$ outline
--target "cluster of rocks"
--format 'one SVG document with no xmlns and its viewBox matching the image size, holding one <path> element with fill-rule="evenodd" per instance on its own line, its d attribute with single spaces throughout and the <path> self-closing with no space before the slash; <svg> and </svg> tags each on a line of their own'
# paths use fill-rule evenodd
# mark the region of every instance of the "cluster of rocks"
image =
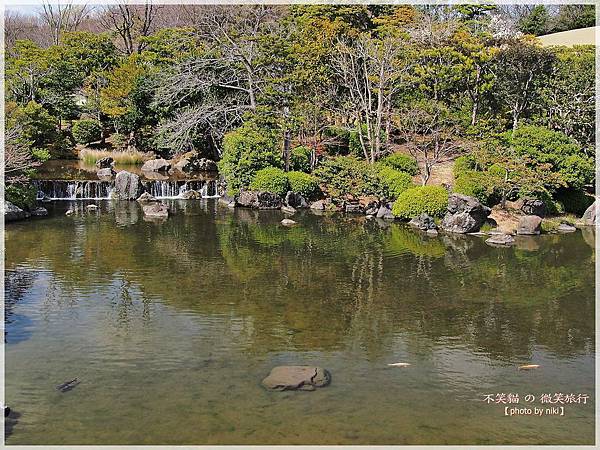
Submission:
<svg viewBox="0 0 600 450">
<path fill-rule="evenodd" d="M 36 207 L 28 211 L 22 209 L 15 205 L 9 201 L 4 201 L 4 216 L 5 222 L 16 221 L 26 219 L 32 217 L 43 217 L 48 215 L 47 209 L 42 207 Z"/>
</svg>

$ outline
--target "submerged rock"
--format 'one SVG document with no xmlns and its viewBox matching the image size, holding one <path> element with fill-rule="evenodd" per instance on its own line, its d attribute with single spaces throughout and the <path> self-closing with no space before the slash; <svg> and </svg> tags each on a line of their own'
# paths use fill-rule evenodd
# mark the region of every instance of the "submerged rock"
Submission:
<svg viewBox="0 0 600 450">
<path fill-rule="evenodd" d="M 331 381 L 331 376 L 328 370 L 319 367 L 303 366 L 279 366 L 272 369 L 270 373 L 262 382 L 263 386 L 268 389 L 281 391 L 288 390 L 303 390 L 312 391 L 316 389 L 314 388 L 327 386 Z"/>
<path fill-rule="evenodd" d="M 282 199 L 276 194 L 268 192 L 258 191 L 242 191 L 236 199 L 236 203 L 238 206 L 255 208 L 260 209 L 279 209 L 282 205 Z"/>
<path fill-rule="evenodd" d="M 292 220 L 286 218 L 281 221 L 281 224 L 285 226 L 293 226 L 297 224 L 298 223 Z"/>
<path fill-rule="evenodd" d="M 562 223 L 558 226 L 557 231 L 560 233 L 569 233 L 574 232 L 578 229 L 577 228 L 569 224 L 566 223 Z"/>
<path fill-rule="evenodd" d="M 31 212 L 31 216 L 38 217 L 43 217 L 48 215 L 48 211 L 46 208 L 42 207 L 35 207 Z"/>
<path fill-rule="evenodd" d="M 145 216 L 151 218 L 167 218 L 169 215 L 169 210 L 166 204 L 155 202 L 157 203 L 151 203 L 143 206 L 143 211 Z"/>
<path fill-rule="evenodd" d="M 284 205 L 281 207 L 281 211 L 283 212 L 291 215 L 296 213 L 296 209 L 295 208 L 291 206 Z"/>
<path fill-rule="evenodd" d="M 91 204 L 86 206 L 86 210 L 91 211 L 95 211 L 99 209 L 99 207 L 98 206 L 94 204 Z"/>
<path fill-rule="evenodd" d="M 56 385 L 56 389 L 63 393 L 71 390 L 75 387 L 80 384 L 80 382 L 77 377 L 75 379 L 68 381 L 57 386 Z"/>
<path fill-rule="evenodd" d="M 441 228 L 445 231 L 464 234 L 478 231 L 485 222 L 487 218 L 491 213 L 491 209 L 483 205 L 475 198 L 461 194 L 454 193 L 450 195 L 448 202 L 447 212 L 442 221 Z"/>
<path fill-rule="evenodd" d="M 512 235 L 506 234 L 493 234 L 490 238 L 486 239 L 485 243 L 491 246 L 509 246 L 514 244 L 515 240 Z"/>
<path fill-rule="evenodd" d="M 160 158 L 158 159 L 148 160 L 142 165 L 141 170 L 151 172 L 167 172 L 171 167 L 170 162 L 164 159 Z"/>
<path fill-rule="evenodd" d="M 226 195 L 222 195 L 218 200 L 218 204 L 231 208 L 235 207 L 236 202 L 234 198 Z"/>
<path fill-rule="evenodd" d="M 119 171 L 115 178 L 115 185 L 112 194 L 113 198 L 120 200 L 135 200 L 145 191 L 138 175 L 125 171 Z"/>
<path fill-rule="evenodd" d="M 519 223 L 517 229 L 517 235 L 539 235 L 541 231 L 542 218 L 538 216 L 532 215 L 523 216 L 519 219 Z"/>
<path fill-rule="evenodd" d="M 31 215 L 30 214 L 8 201 L 5 201 L 4 208 L 4 217 L 6 222 L 20 220 L 27 218 Z"/>
</svg>

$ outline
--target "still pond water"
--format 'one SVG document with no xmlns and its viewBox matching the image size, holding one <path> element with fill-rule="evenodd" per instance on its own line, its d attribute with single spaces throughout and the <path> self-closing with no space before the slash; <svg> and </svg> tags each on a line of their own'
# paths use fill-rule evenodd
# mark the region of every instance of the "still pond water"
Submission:
<svg viewBox="0 0 600 450">
<path fill-rule="evenodd" d="M 299 227 L 282 228 L 280 211 L 228 210 L 207 199 L 200 201 L 168 201 L 176 213 L 165 222 L 146 222 L 137 203 L 100 201 L 100 211 L 85 213 L 85 201 L 50 203 L 50 218 L 6 225 L 6 403 L 14 409 L 6 427 L 7 444 L 592 444 L 594 436 L 594 259 L 592 230 L 518 240 L 517 247 L 499 249 L 486 246 L 482 238 L 470 236 L 428 238 L 400 224 L 388 224 L 340 215 L 295 214 Z M 332 385 L 312 392 L 266 392 L 259 383 L 275 365 L 316 364 L 332 372 Z M 519 393 L 521 407 L 541 407 L 540 394 L 588 394 L 587 404 L 564 404 L 564 416 L 504 417 L 504 404 L 486 404 L 485 394 Z M 55 386 L 77 377 L 81 384 L 61 394 Z M 521 364 L 540 364 L 536 370 L 517 370 Z M 387 366 L 398 361 L 412 364 L 405 368 Z M 533 404 L 523 402 L 527 393 L 536 396 Z M 68 207 L 78 210 L 74 216 L 63 215 Z"/>
</svg>

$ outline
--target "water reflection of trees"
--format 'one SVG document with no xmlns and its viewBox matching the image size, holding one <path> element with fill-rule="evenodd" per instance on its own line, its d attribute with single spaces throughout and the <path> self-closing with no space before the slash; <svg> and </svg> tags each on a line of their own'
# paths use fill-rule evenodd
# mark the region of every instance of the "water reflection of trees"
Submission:
<svg viewBox="0 0 600 450">
<path fill-rule="evenodd" d="M 7 241 L 7 269 L 23 262 L 48 265 L 66 292 L 84 292 L 112 285 L 120 299 L 120 321 L 127 322 L 125 315 L 139 312 L 122 299 L 122 286 L 135 300 L 142 295 L 146 317 L 151 299 L 159 299 L 172 307 L 205 315 L 233 315 L 245 320 L 235 321 L 237 329 L 231 331 L 232 339 L 242 339 L 250 352 L 279 350 L 331 350 L 353 345 L 374 357 L 385 353 L 398 334 L 419 336 L 419 347 L 425 339 L 430 347 L 449 336 L 458 338 L 473 349 L 499 359 L 528 356 L 535 345 L 543 345 L 556 354 L 569 355 L 593 350 L 594 277 L 592 248 L 578 235 L 535 237 L 536 250 L 529 241 L 515 249 L 492 249 L 479 238 L 467 236 L 441 236 L 432 238 L 397 224 L 380 228 L 375 221 L 339 216 L 300 216 L 301 227 L 285 228 L 279 225 L 280 213 L 245 210 L 201 209 L 195 213 L 178 214 L 161 224 L 138 222 L 119 229 L 108 216 L 76 218 L 84 223 L 83 233 L 74 238 L 72 225 L 61 217 L 44 222 L 44 239 L 39 241 L 39 231 L 24 226 Z"/>
</svg>

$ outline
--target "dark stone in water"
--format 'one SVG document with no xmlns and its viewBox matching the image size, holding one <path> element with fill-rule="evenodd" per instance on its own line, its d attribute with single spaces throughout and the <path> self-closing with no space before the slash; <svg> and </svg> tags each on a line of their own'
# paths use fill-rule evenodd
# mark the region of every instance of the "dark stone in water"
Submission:
<svg viewBox="0 0 600 450">
<path fill-rule="evenodd" d="M 5 418 L 9 416 L 11 411 L 11 408 L 7 406 L 4 409 L 4 416 Z"/>
<path fill-rule="evenodd" d="M 331 375 L 328 370 L 319 367 L 303 366 L 279 366 L 272 369 L 270 373 L 262 382 L 263 386 L 268 389 L 281 391 L 288 390 L 301 390 L 312 391 L 319 387 L 327 386 L 331 381 Z"/>
<path fill-rule="evenodd" d="M 79 384 L 80 384 L 80 382 L 77 377 L 75 379 L 68 381 L 57 386 L 56 385 L 56 389 L 63 393 L 71 390 Z"/>
<path fill-rule="evenodd" d="M 111 157 L 105 157 L 96 161 L 96 166 L 101 169 L 110 168 L 111 168 L 114 162 L 113 158 Z"/>
</svg>

